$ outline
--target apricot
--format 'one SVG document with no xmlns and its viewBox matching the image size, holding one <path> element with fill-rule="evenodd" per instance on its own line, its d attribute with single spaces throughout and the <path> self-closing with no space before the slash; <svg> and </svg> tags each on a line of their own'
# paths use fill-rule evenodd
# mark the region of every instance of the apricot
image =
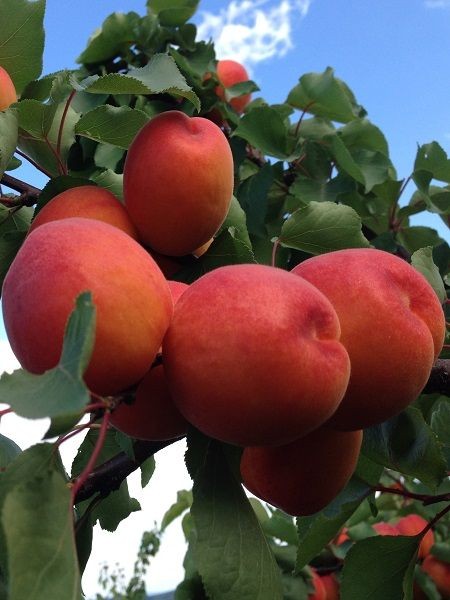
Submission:
<svg viewBox="0 0 450 600">
<path fill-rule="evenodd" d="M 168 285 L 171 293 L 174 305 L 176 304 L 176 303 L 182 295 L 189 287 L 190 286 L 185 283 L 176 281 L 168 281 Z"/>
<path fill-rule="evenodd" d="M 158 115 L 142 128 L 130 146 L 124 166 L 124 194 L 126 207 L 131 219 L 137 228 L 143 242 L 159 253 L 170 256 L 181 256 L 191 253 L 212 238 L 226 217 L 231 201 L 233 189 L 233 160 L 230 147 L 224 134 L 213 122 L 200 117 L 189 117 L 178 111 L 169 111 Z"/>
<path fill-rule="evenodd" d="M 400 533 L 398 529 L 393 525 L 389 523 L 383 522 L 380 522 L 373 524 L 372 527 L 379 535 L 384 536 L 396 536 L 400 535 Z"/>
<path fill-rule="evenodd" d="M 323 586 L 325 590 L 325 600 L 339 600 L 340 596 L 340 583 L 333 574 L 328 574 L 320 577 Z"/>
<path fill-rule="evenodd" d="M 355 469 L 362 441 L 362 431 L 343 432 L 322 427 L 287 445 L 274 447 L 249 447 L 244 449 L 241 460 L 241 473 L 244 486 L 254 495 L 293 516 L 310 515 L 320 511 L 332 501 L 346 485 Z"/>
<path fill-rule="evenodd" d="M 417 398 L 427 381 L 434 362 L 441 350 L 445 332 L 445 323 L 443 311 L 436 294 L 423 276 L 402 259 L 386 252 L 374 249 L 350 249 L 328 253 L 311 258 L 296 266 L 292 272 L 313 284 L 330 300 L 338 315 L 342 330 L 341 340 L 349 354 L 351 362 L 351 374 L 348 389 L 342 402 L 330 422 L 330 426 L 345 430 L 360 429 L 382 422 L 399 413 Z"/>
<path fill-rule="evenodd" d="M 17 96 L 14 84 L 9 74 L 4 68 L 0 66 L 0 111 L 6 110 L 9 106 L 17 101 Z"/>
<path fill-rule="evenodd" d="M 229 88 L 239 83 L 248 81 L 249 79 L 248 73 L 243 65 L 233 60 L 222 60 L 218 61 L 216 70 L 218 79 L 221 85 L 217 86 L 215 90 L 217 96 L 222 100 L 226 101 L 226 92 L 225 88 Z M 238 113 L 242 113 L 251 99 L 251 94 L 247 94 L 235 97 L 230 100 L 229 103 Z"/>
<path fill-rule="evenodd" d="M 31 224 L 29 233 L 42 224 L 57 220 L 74 217 L 80 217 L 93 219 L 105 222 L 120 229 L 137 240 L 137 231 L 129 218 L 124 206 L 120 202 L 112 193 L 102 187 L 86 185 L 73 188 L 64 191 L 52 198 L 37 214 Z"/>
<path fill-rule="evenodd" d="M 422 569 L 434 582 L 439 592 L 442 596 L 444 600 L 450 599 L 450 563 L 444 562 L 429 554 L 424 560 L 422 564 Z"/>
<path fill-rule="evenodd" d="M 314 592 L 308 595 L 308 600 L 327 600 L 326 591 L 321 578 L 315 569 L 311 569 L 312 573 L 312 584 L 314 588 Z"/>
<path fill-rule="evenodd" d="M 175 439 L 186 434 L 188 424 L 176 408 L 173 402 L 168 388 L 163 364 L 150 369 L 138 386 L 136 392 L 135 400 L 129 404 L 123 402 L 112 412 L 110 420 L 111 424 L 117 429 L 133 438 L 152 441 Z"/>
<path fill-rule="evenodd" d="M 205 434 L 223 441 L 244 446 L 285 444 L 316 428 L 335 411 L 346 389 L 350 366 L 347 354 L 339 341 L 339 323 L 331 305 L 321 293 L 302 279 L 280 269 L 253 264 L 226 266 L 213 270 L 191 284 L 176 304 L 173 321 L 163 341 L 163 357 L 170 389 L 176 404 L 186 419 Z"/>
<path fill-rule="evenodd" d="M 41 373 L 55 366 L 60 358 L 64 329 L 75 299 L 82 292 L 91 290 L 96 308 L 95 342 L 92 357 L 85 375 L 85 381 L 91 391 L 101 395 L 115 394 L 141 380 L 153 361 L 172 316 L 173 304 L 167 282 L 154 261 L 136 241 L 115 227 L 95 220 L 80 218 L 69 218 L 41 225 L 27 237 L 7 273 L 3 287 L 3 310 L 5 326 L 12 349 L 23 367 L 33 373 Z"/>
<path fill-rule="evenodd" d="M 428 523 L 424 518 L 416 514 L 410 514 L 397 521 L 396 528 L 401 535 L 414 536 L 422 532 Z M 433 531 L 430 528 L 427 532 L 420 543 L 418 557 L 421 559 L 425 558 L 430 552 L 435 540 Z"/>
</svg>

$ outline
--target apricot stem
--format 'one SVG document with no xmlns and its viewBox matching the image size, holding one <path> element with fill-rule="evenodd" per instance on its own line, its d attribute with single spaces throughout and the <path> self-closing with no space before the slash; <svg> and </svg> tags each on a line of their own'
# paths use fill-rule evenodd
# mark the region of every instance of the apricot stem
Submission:
<svg viewBox="0 0 450 600">
<path fill-rule="evenodd" d="M 446 514 L 450 511 L 450 504 L 448 504 L 445 508 L 435 515 L 435 516 L 421 532 L 422 536 L 423 537 L 428 531 L 432 529 L 435 524 Z"/>
<path fill-rule="evenodd" d="M 110 412 L 107 410 L 103 416 L 101 426 L 96 444 L 92 453 L 85 467 L 73 484 L 71 492 L 72 504 L 75 504 L 75 500 L 77 496 L 78 492 L 93 470 L 103 447 L 105 441 L 110 419 Z"/>
<path fill-rule="evenodd" d="M 48 136 L 44 136 L 44 139 L 48 147 L 54 156 L 57 162 L 60 175 L 67 175 L 67 169 L 63 163 L 59 154 L 58 154 L 48 138 Z"/>
<path fill-rule="evenodd" d="M 11 408 L 7 408 L 9 409 L 5 409 L 1 411 L 0 412 L 0 419 L 4 416 L 13 412 L 13 409 Z"/>
</svg>

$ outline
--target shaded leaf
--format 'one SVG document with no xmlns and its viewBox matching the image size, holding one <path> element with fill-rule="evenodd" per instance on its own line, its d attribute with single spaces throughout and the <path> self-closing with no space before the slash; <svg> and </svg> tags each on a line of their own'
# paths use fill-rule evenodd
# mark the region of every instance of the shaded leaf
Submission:
<svg viewBox="0 0 450 600">
<path fill-rule="evenodd" d="M 78 134 L 100 142 L 111 144 L 118 147 L 126 150 L 129 146 L 138 132 L 148 121 L 148 116 L 142 111 L 132 109 L 126 106 L 120 107 L 116 107 L 105 105 L 97 108 L 83 115 L 76 125 L 75 132 Z"/>
<path fill-rule="evenodd" d="M 317 254 L 345 248 L 358 247 L 368 247 L 369 243 L 362 233 L 361 229 L 362 225 L 361 220 L 357 213 L 350 207 L 329 202 L 310 202 L 306 207 L 298 209 L 284 222 L 280 236 L 280 242 L 285 246 L 313 254 Z"/>
<path fill-rule="evenodd" d="M 433 261 L 432 247 L 425 247 L 418 250 L 412 255 L 411 260 L 412 266 L 421 273 L 422 273 L 436 293 L 441 303 L 445 301 L 447 297 L 446 291 L 439 270 Z"/>
<path fill-rule="evenodd" d="M 17 114 L 15 110 L 10 109 L 5 111 L 0 111 L 0 180 L 7 168 L 11 169 L 11 161 L 17 145 L 18 139 L 18 125 Z"/>
</svg>

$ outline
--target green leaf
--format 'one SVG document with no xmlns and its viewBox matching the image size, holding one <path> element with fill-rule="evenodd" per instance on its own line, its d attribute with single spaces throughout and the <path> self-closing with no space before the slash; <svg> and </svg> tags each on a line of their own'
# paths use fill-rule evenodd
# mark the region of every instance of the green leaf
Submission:
<svg viewBox="0 0 450 600">
<path fill-rule="evenodd" d="M 63 598 L 69 600 L 80 600 L 81 595 L 79 570 L 74 541 L 70 492 L 63 478 L 56 472 L 50 471 L 31 480 L 19 484 L 8 493 L 3 504 L 2 521 L 8 548 L 9 600 L 22 600 L 26 598 Z"/>
<path fill-rule="evenodd" d="M 431 488 L 436 488 L 442 480 L 446 472 L 446 463 L 437 437 L 429 426 L 425 422 L 421 412 L 417 408 L 410 406 L 399 415 L 379 425 L 364 430 L 363 447 L 363 453 L 369 458 L 375 462 L 393 470 L 419 479 Z"/>
<path fill-rule="evenodd" d="M 319 254 L 344 248 L 361 247 L 368 247 L 369 243 L 361 232 L 361 220 L 357 213 L 350 207 L 329 202 L 310 202 L 306 207 L 298 209 L 284 222 L 280 236 L 280 242 L 285 246 L 313 254 Z"/>
<path fill-rule="evenodd" d="M 202 42 L 195 43 L 195 48 L 191 53 L 185 50 L 182 54 L 173 48 L 170 48 L 169 52 L 181 70 L 191 78 L 199 80 L 203 80 L 205 73 L 215 71 L 215 55 L 214 46 L 212 43 Z"/>
<path fill-rule="evenodd" d="M 148 9 L 154 12 L 158 17 L 161 24 L 165 26 L 176 27 L 181 25 L 188 21 L 195 13 L 199 4 L 199 0 L 148 0 L 147 3 Z"/>
<path fill-rule="evenodd" d="M 380 153 L 386 156 L 389 155 L 388 145 L 385 137 L 379 128 L 374 125 L 366 118 L 354 119 L 336 131 L 340 136 L 346 147 L 352 150 L 360 149 L 369 150 Z"/>
<path fill-rule="evenodd" d="M 45 8 L 45 0 L 1 0 L 0 5 L 0 65 L 6 69 L 14 82 L 17 92 L 21 93 L 24 88 L 30 81 L 38 78 L 42 72 L 44 43 L 44 29 L 43 24 Z"/>
<path fill-rule="evenodd" d="M 433 261 L 432 251 L 434 250 L 429 246 L 416 251 L 412 256 L 411 259 L 412 266 L 424 276 L 433 288 L 442 304 L 445 301 L 447 297 L 446 291 L 439 270 Z"/>
<path fill-rule="evenodd" d="M 341 596 L 342 600 L 397 600 L 405 598 L 404 594 L 407 589 L 407 598 L 412 598 L 412 580 L 418 547 L 420 540 L 420 536 L 377 536 L 357 542 L 349 551 L 345 560 L 341 584 Z"/>
<path fill-rule="evenodd" d="M 126 14 L 115 12 L 107 17 L 100 28 L 90 37 L 87 47 L 77 59 L 76 62 L 87 64 L 102 62 L 106 61 L 129 49 L 130 45 L 136 40 L 136 34 L 140 19 L 139 15 L 133 11 Z"/>
<path fill-rule="evenodd" d="M 4 373 L 0 379 L 0 401 L 9 404 L 18 415 L 32 419 L 47 417 L 56 417 L 73 415 L 74 422 L 78 421 L 80 413 L 89 400 L 90 396 L 82 378 L 91 356 L 94 341 L 95 321 L 95 308 L 92 302 L 90 293 L 86 292 L 77 297 L 76 307 L 69 318 L 65 333 L 60 363 L 54 368 L 41 375 L 32 374 L 22 370 L 15 371 L 11 374 Z"/>
<path fill-rule="evenodd" d="M 317 116 L 331 120 L 346 123 L 358 117 L 362 116 L 363 109 L 357 104 L 352 93 L 346 85 L 339 79 L 335 77 L 333 69 L 329 67 L 322 73 L 309 73 L 302 76 L 299 81 L 299 84 L 292 89 L 289 94 L 287 99 L 287 103 L 296 108 Z"/>
<path fill-rule="evenodd" d="M 280 574 L 254 512 L 241 486 L 234 476 L 228 464 L 223 448 L 219 443 L 211 441 L 208 445 L 206 460 L 196 473 L 193 490 L 193 502 L 191 510 L 197 533 L 195 548 L 195 560 L 207 592 L 209 596 L 223 600 L 281 600 L 282 596 Z"/>
<path fill-rule="evenodd" d="M 343 491 L 323 510 L 311 516 L 297 518 L 298 540 L 297 569 L 299 570 L 309 563 L 321 550 L 324 546 L 334 538 L 340 530 L 345 522 L 349 519 L 367 495 L 369 488 L 367 484 L 354 475 Z"/>
<path fill-rule="evenodd" d="M 10 163 L 16 148 L 18 141 L 18 127 L 17 112 L 14 110 L 10 109 L 5 111 L 0 112 L 0 180 L 6 169 L 10 167 Z"/>
<path fill-rule="evenodd" d="M 124 480 L 118 489 L 113 491 L 99 502 L 92 511 L 91 518 L 93 524 L 98 520 L 102 528 L 109 531 L 115 531 L 120 522 L 125 519 L 133 512 L 140 510 L 139 502 L 135 499 L 130 497 L 126 480 Z M 72 465 L 72 478 L 77 477 L 83 470 L 87 464 L 96 444 L 98 437 L 98 430 L 90 430 L 80 446 Z M 117 441 L 116 431 L 109 430 L 97 460 L 94 467 L 100 465 L 121 452 L 121 448 Z M 77 505 L 78 512 L 82 516 L 89 505 L 88 500 Z"/>
<path fill-rule="evenodd" d="M 185 511 L 189 510 L 192 504 L 192 491 L 185 490 L 181 490 L 177 492 L 177 499 L 175 503 L 171 505 L 164 515 L 162 519 L 161 526 L 161 531 L 164 531 L 167 527 L 170 524 L 177 518 L 182 515 Z"/>
<path fill-rule="evenodd" d="M 100 142 L 111 144 L 120 148 L 127 149 L 140 129 L 148 122 L 149 118 L 144 112 L 132 109 L 126 106 L 120 107 L 116 107 L 105 105 L 97 108 L 83 115 L 76 125 L 75 132 L 78 134 Z"/>
<path fill-rule="evenodd" d="M 108 190 L 116 196 L 119 200 L 123 200 L 123 174 L 117 174 L 110 169 L 106 169 L 106 170 L 96 173 L 91 176 L 91 181 L 95 182 L 100 186 Z"/>
<path fill-rule="evenodd" d="M 430 426 L 439 439 L 443 447 L 443 451 L 446 457 L 447 463 L 447 467 L 450 468 L 450 401 L 446 398 L 438 401 L 433 405 L 430 422 Z"/>
<path fill-rule="evenodd" d="M 0 435 L 0 469 L 2 470 L 6 468 L 12 460 L 21 453 L 21 448 L 12 440 L 1 434 Z"/>
<path fill-rule="evenodd" d="M 155 469 L 155 460 L 154 456 L 151 456 L 142 463 L 140 468 L 141 470 L 141 487 L 144 488 L 150 481 L 154 473 Z"/>
<path fill-rule="evenodd" d="M 437 142 L 430 142 L 432 143 L 422 145 L 418 149 L 414 165 L 413 179 L 420 190 L 425 193 L 428 193 L 429 184 L 433 178 L 450 184 L 450 160 L 445 152 Z"/>
<path fill-rule="evenodd" d="M 271 514 L 270 518 L 267 518 L 267 513 L 264 512 L 266 517 L 262 522 L 260 521 L 262 527 L 265 534 L 297 547 L 299 540 L 296 527 L 292 518 L 278 509 Z M 253 509 L 255 505 L 252 503 Z"/>
<path fill-rule="evenodd" d="M 268 197 L 269 191 L 274 180 L 274 174 L 272 165 L 266 164 L 254 175 L 248 178 L 239 186 L 237 194 L 238 199 L 241 206 L 245 212 L 248 230 L 251 234 L 261 237 L 267 237 L 267 229 L 265 223 L 268 206 Z"/>
<path fill-rule="evenodd" d="M 288 136 L 289 131 L 285 121 L 276 109 L 268 106 L 261 106 L 253 109 L 247 113 L 240 119 L 238 127 L 234 131 L 233 135 L 241 137 L 260 150 L 265 154 L 278 158 L 290 161 L 300 156 L 301 152 L 300 150 L 295 151 L 295 141 Z"/>
<path fill-rule="evenodd" d="M 249 236 L 247 226 L 247 219 L 244 211 L 235 196 L 233 196 L 227 216 L 219 231 L 220 234 L 223 230 L 227 230 L 231 228 L 234 233 L 234 237 L 239 240 L 251 250 L 252 246 Z"/>
<path fill-rule="evenodd" d="M 397 236 L 399 243 L 405 247 L 411 254 L 427 246 L 435 247 L 445 242 L 438 234 L 436 230 L 428 227 L 420 226 L 414 226 L 412 227 L 402 227 Z"/>
<path fill-rule="evenodd" d="M 126 74 L 108 74 L 101 77 L 96 75 L 88 78 L 79 83 L 73 82 L 76 89 L 84 90 L 90 93 L 111 94 L 115 95 L 126 94 L 158 94 L 167 93 L 188 99 L 199 112 L 200 102 L 197 96 L 188 85 L 172 57 L 165 54 L 154 54 L 146 66 L 132 70 Z"/>
</svg>

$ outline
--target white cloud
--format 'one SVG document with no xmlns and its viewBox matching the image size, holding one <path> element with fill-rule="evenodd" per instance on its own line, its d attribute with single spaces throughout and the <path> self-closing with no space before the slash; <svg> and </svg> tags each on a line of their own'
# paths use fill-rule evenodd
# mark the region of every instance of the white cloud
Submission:
<svg viewBox="0 0 450 600">
<path fill-rule="evenodd" d="M 450 8 L 450 0 L 425 0 L 425 6 L 428 8 Z"/>
<path fill-rule="evenodd" d="M 275 4 L 265 0 L 233 0 L 217 14 L 202 12 L 202 20 L 198 28 L 200 39 L 214 39 L 218 59 L 229 58 L 234 59 L 250 67 L 255 64 L 269 59 L 273 57 L 280 57 L 286 54 L 294 45 L 292 39 L 293 22 L 295 18 L 305 17 L 310 7 L 312 0 L 283 0 Z"/>
</svg>

